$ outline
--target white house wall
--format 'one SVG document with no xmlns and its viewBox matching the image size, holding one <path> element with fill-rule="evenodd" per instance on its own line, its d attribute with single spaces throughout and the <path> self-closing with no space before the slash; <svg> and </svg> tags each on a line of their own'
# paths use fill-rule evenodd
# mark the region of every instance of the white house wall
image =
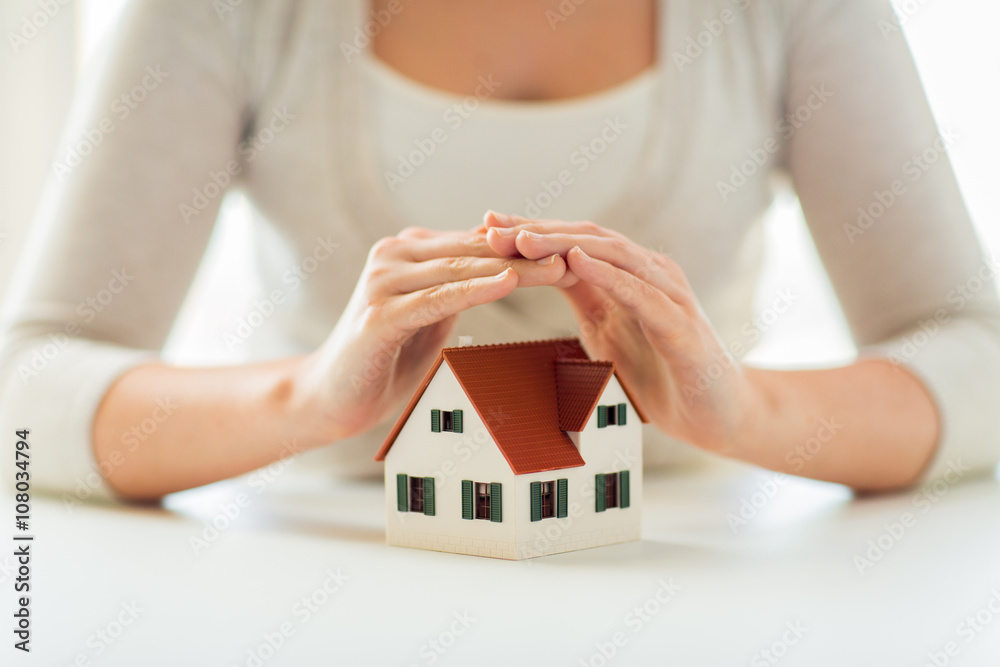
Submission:
<svg viewBox="0 0 1000 667">
<path fill-rule="evenodd" d="M 447 363 L 443 362 L 401 430 L 385 461 L 387 542 L 396 545 L 504 558 L 515 558 L 515 477 Z M 498 482 L 502 484 L 502 522 L 461 518 L 461 482 L 464 478 L 478 482 Z M 435 477 L 435 517 L 413 512 L 400 512 L 397 508 L 396 477 L 398 473 L 422 477 Z M 463 410 L 463 433 L 431 432 L 430 409 Z"/>
<path fill-rule="evenodd" d="M 586 465 L 582 467 L 516 476 L 517 492 L 517 558 L 526 558 L 639 539 L 640 535 L 642 488 L 642 424 L 616 378 L 612 377 L 598 402 L 601 406 L 628 403 L 626 424 L 597 428 L 597 409 L 593 412 L 582 432 L 570 434 L 572 440 L 579 446 Z M 549 518 L 534 522 L 530 521 L 530 483 L 552 481 L 560 478 L 568 479 L 568 516 L 564 518 Z M 617 472 L 630 470 L 630 508 L 611 508 L 597 513 L 594 492 L 596 474 Z"/>
</svg>

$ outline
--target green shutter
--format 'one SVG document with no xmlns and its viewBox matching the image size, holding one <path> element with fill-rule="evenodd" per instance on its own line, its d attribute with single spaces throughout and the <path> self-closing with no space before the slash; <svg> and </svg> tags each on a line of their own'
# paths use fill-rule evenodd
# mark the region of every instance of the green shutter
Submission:
<svg viewBox="0 0 1000 667">
<path fill-rule="evenodd" d="M 541 482 L 532 482 L 530 485 L 530 510 L 531 522 L 540 521 L 542 517 L 541 506 Z"/>
<path fill-rule="evenodd" d="M 596 506 L 595 508 L 597 512 L 602 512 L 606 510 L 606 499 L 605 495 L 606 491 L 605 486 L 605 474 L 596 474 L 595 479 L 595 496 Z"/>
<path fill-rule="evenodd" d="M 502 493 L 501 489 L 502 485 L 499 483 L 490 483 L 490 498 L 491 520 L 493 522 L 502 522 Z"/>
<path fill-rule="evenodd" d="M 568 514 L 568 479 L 563 478 L 557 481 L 556 514 L 557 518 L 565 518 Z"/>
<path fill-rule="evenodd" d="M 423 481 L 424 507 L 424 514 L 430 516 L 434 516 L 435 512 L 434 477 L 425 477 Z"/>
<path fill-rule="evenodd" d="M 405 474 L 397 474 L 397 507 L 398 511 L 404 512 L 408 511 L 408 476 Z"/>
<path fill-rule="evenodd" d="M 458 433 L 463 433 L 463 421 L 462 410 L 457 409 L 453 411 L 453 432 Z"/>
<path fill-rule="evenodd" d="M 431 426 L 432 432 L 441 432 L 441 422 L 440 415 L 441 411 L 438 409 L 431 409 Z"/>
<path fill-rule="evenodd" d="M 462 518 L 470 520 L 474 518 L 473 491 L 473 482 L 469 480 L 462 480 Z"/>
<path fill-rule="evenodd" d="M 619 485 L 620 501 L 619 506 L 622 508 L 626 508 L 630 506 L 630 475 L 628 470 L 619 472 Z"/>
<path fill-rule="evenodd" d="M 598 408 L 598 428 L 603 428 L 607 426 L 607 406 L 599 405 Z"/>
<path fill-rule="evenodd" d="M 626 403 L 619 403 L 617 409 L 617 425 L 626 425 Z"/>
</svg>

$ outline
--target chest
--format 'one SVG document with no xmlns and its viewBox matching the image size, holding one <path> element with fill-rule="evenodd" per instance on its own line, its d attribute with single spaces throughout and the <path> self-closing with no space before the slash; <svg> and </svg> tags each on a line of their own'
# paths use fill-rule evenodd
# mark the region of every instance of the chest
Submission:
<svg viewBox="0 0 1000 667">
<path fill-rule="evenodd" d="M 373 39 L 374 55 L 401 73 L 432 88 L 465 95 L 474 93 L 480 76 L 489 75 L 505 83 L 496 93 L 497 99 L 548 100 L 584 95 L 608 88 L 627 80 L 654 64 L 657 41 L 657 0 L 590 0 L 585 3 L 524 1 L 459 3 L 430 0 L 405 5 L 405 9 L 394 13 L 398 0 L 372 0 L 370 14 L 384 24 Z"/>
</svg>

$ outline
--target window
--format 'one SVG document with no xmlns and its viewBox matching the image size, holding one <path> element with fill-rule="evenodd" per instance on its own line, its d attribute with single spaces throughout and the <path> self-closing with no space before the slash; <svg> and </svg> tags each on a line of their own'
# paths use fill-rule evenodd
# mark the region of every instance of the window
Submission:
<svg viewBox="0 0 1000 667">
<path fill-rule="evenodd" d="M 431 428 L 432 432 L 448 432 L 463 433 L 463 414 L 462 410 L 443 411 L 438 409 L 431 409 Z"/>
<path fill-rule="evenodd" d="M 423 478 L 415 477 L 410 477 L 410 498 L 409 511 L 416 512 L 423 512 L 424 508 L 424 501 Z"/>
<path fill-rule="evenodd" d="M 485 483 L 476 483 L 476 490 L 475 505 L 476 513 L 475 515 L 477 519 L 484 519 L 488 520 L 490 517 L 490 492 L 489 485 Z"/>
<path fill-rule="evenodd" d="M 626 425 L 626 415 L 627 407 L 625 403 L 620 403 L 616 405 L 598 405 L 598 428 L 602 428 L 613 425 Z"/>
<path fill-rule="evenodd" d="M 568 479 L 563 479 L 543 482 L 532 482 L 530 486 L 531 516 L 531 521 L 537 521 L 547 518 L 557 517 L 562 518 L 567 516 L 568 492 Z"/>
<path fill-rule="evenodd" d="M 630 504 L 630 471 L 622 471 L 615 473 L 599 474 L 595 475 L 595 511 L 602 512 L 609 508 L 628 508 Z"/>
<path fill-rule="evenodd" d="M 541 483 L 541 515 L 543 519 L 555 516 L 555 496 L 554 489 L 555 483 L 550 481 Z"/>
<path fill-rule="evenodd" d="M 498 483 L 492 483 L 474 482 L 470 480 L 462 480 L 462 513 L 463 519 L 479 519 L 497 522 L 502 522 L 502 485 Z"/>
<path fill-rule="evenodd" d="M 422 513 L 429 516 L 435 516 L 434 477 L 413 477 L 400 473 L 397 477 L 397 510 L 401 512 L 411 512 Z"/>
<path fill-rule="evenodd" d="M 613 508 L 618 507 L 618 484 L 619 474 L 610 474 L 605 476 L 605 508 Z"/>
</svg>

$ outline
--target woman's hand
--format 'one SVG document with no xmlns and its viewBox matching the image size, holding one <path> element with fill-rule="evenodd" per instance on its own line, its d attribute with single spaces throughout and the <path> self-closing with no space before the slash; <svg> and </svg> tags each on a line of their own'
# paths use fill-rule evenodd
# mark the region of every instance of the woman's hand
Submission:
<svg viewBox="0 0 1000 667">
<path fill-rule="evenodd" d="M 498 257 L 487 243 L 483 229 L 458 232 L 436 232 L 419 228 L 407 228 L 394 237 L 383 238 L 374 245 L 351 298 L 336 327 L 322 346 L 300 363 L 293 385 L 291 402 L 315 438 L 330 442 L 362 433 L 377 424 L 410 395 L 453 330 L 458 312 L 503 298 L 516 288 L 554 284 L 563 278 L 567 266 L 557 253 L 531 259 Z"/>
<path fill-rule="evenodd" d="M 592 223 L 526 219 L 489 212 L 485 218 L 487 243 L 501 256 L 537 259 L 557 254 L 565 258 L 568 269 L 559 282 L 579 321 L 582 343 L 593 358 L 613 361 L 649 419 L 668 435 L 722 454 L 735 449 L 737 436 L 745 431 L 761 399 L 738 363 L 728 354 L 702 311 L 681 269 L 669 257 L 640 246 L 618 233 Z"/>
</svg>

